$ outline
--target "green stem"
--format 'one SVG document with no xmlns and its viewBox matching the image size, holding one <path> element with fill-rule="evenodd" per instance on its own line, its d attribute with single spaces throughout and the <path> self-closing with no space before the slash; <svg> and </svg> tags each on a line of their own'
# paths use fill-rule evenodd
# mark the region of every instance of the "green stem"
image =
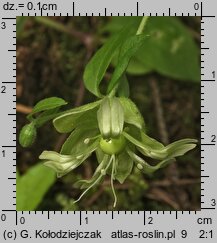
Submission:
<svg viewBox="0 0 217 243">
<path fill-rule="evenodd" d="M 144 16 L 141 21 L 136 33 L 136 35 L 142 34 L 142 32 L 143 32 L 145 27 L 147 23 L 147 21 L 149 17 L 150 16 Z"/>
</svg>

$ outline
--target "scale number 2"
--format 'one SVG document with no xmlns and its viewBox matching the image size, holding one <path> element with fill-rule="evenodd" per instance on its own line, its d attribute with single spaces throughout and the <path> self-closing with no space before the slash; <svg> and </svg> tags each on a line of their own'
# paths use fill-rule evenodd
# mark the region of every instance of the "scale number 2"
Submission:
<svg viewBox="0 0 217 243">
<path fill-rule="evenodd" d="M 216 142 L 216 135 L 211 135 L 211 142 L 214 143 Z"/>
<path fill-rule="evenodd" d="M 6 86 L 1 86 L 1 93 L 4 93 L 5 95 L 6 91 Z"/>
</svg>

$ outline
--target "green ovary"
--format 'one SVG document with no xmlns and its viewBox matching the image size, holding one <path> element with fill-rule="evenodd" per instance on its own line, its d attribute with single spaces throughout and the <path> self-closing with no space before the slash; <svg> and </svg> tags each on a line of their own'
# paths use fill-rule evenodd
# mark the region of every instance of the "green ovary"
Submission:
<svg viewBox="0 0 217 243">
<path fill-rule="evenodd" d="M 101 138 L 100 143 L 100 147 L 104 153 L 111 155 L 113 154 L 117 154 L 121 153 L 124 149 L 126 145 L 126 139 L 122 135 L 117 138 L 105 139 Z"/>
</svg>

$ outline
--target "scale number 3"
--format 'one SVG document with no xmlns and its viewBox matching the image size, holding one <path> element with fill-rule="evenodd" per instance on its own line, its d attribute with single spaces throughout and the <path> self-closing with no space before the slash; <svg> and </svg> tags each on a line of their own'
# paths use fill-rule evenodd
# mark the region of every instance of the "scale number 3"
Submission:
<svg viewBox="0 0 217 243">
<path fill-rule="evenodd" d="M 6 23 L 5 22 L 1 22 L 1 29 L 6 29 Z"/>
</svg>

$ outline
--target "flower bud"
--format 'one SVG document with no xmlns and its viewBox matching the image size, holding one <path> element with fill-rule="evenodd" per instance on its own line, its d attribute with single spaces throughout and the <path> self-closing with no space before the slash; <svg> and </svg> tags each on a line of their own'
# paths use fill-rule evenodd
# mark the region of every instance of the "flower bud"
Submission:
<svg viewBox="0 0 217 243">
<path fill-rule="evenodd" d="M 114 97 L 110 98 L 111 97 L 105 97 L 102 102 L 98 111 L 97 116 L 98 121 L 99 129 L 104 139 L 105 138 L 115 138 L 120 136 L 123 130 L 124 122 L 124 111 L 122 106 L 118 98 Z"/>
<path fill-rule="evenodd" d="M 37 133 L 35 126 L 33 123 L 32 123 L 25 125 L 22 129 L 19 135 L 19 142 L 22 147 L 28 147 L 30 146 L 34 143 Z"/>
</svg>

